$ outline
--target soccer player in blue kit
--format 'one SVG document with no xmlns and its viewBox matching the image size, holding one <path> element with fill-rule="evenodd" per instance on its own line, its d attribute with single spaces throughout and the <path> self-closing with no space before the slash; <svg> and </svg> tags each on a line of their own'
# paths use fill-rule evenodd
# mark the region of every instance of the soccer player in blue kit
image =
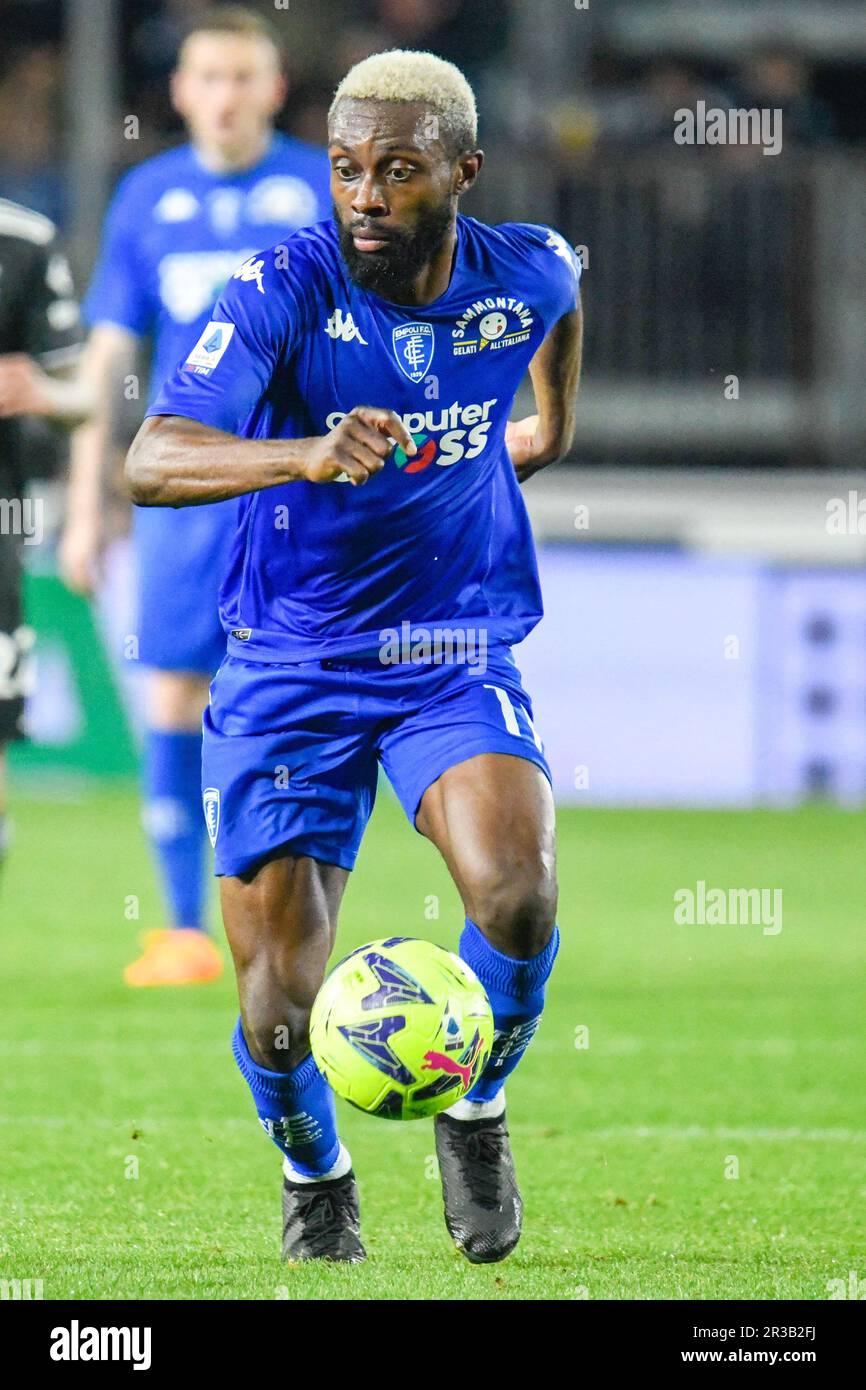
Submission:
<svg viewBox="0 0 866 1390">
<path fill-rule="evenodd" d="M 440 850 L 462 897 L 467 918 L 458 949 L 488 990 L 496 1024 L 492 1055 L 466 1098 L 434 1119 L 447 1227 L 456 1245 L 475 1263 L 502 1260 L 518 1242 L 523 1214 L 508 1137 L 503 1087 L 537 1028 L 557 947 L 553 803 L 546 760 L 510 648 L 538 622 L 542 609 L 532 538 L 519 483 L 566 452 L 572 439 L 580 356 L 579 262 L 563 238 L 545 226 L 515 223 L 490 227 L 456 210 L 481 168 L 473 93 L 458 68 L 429 54 L 395 51 L 369 57 L 351 70 L 338 89 L 328 119 L 334 217 L 255 257 L 256 276 L 230 282 L 202 336 L 156 398 L 127 458 L 127 475 L 137 504 L 185 507 L 241 496 L 239 527 L 220 602 L 229 643 L 204 718 L 203 794 L 242 1009 L 232 1047 L 265 1129 L 283 1152 L 283 1254 L 287 1259 L 363 1260 L 357 1190 L 349 1155 L 336 1134 L 334 1100 L 309 1051 L 308 1018 L 334 943 L 339 903 L 372 807 L 380 761 L 412 823 Z M 509 407 L 528 367 L 538 414 L 509 424 Z M 461 641 L 485 662 L 447 659 Z M 407 652 L 393 638 L 426 632 Z"/>
<path fill-rule="evenodd" d="M 190 142 L 135 167 L 121 182 L 109 211 L 103 245 L 83 311 L 91 329 L 85 372 L 96 383 L 103 410 L 75 443 L 66 534 L 60 550 L 64 573 L 74 587 L 88 592 L 102 538 L 102 480 L 111 463 L 112 420 L 135 368 L 138 342 L 151 341 L 150 399 L 209 319 L 219 293 L 231 276 L 249 276 L 252 253 L 329 214 L 329 169 L 325 151 L 274 132 L 273 119 L 286 94 L 276 34 L 259 16 L 241 8 L 220 6 L 200 17 L 182 42 L 171 97 L 190 129 Z M 169 926 L 147 933 L 145 953 L 126 968 L 125 979 L 134 986 L 204 983 L 221 973 L 221 955 L 204 928 L 207 836 L 200 809 L 201 719 L 210 680 L 226 651 L 217 601 L 237 522 L 237 503 L 229 501 L 184 512 L 161 508 L 135 514 L 134 547 L 138 574 L 137 659 L 148 668 L 144 760 L 144 821 L 159 869 L 169 912 Z"/>
</svg>

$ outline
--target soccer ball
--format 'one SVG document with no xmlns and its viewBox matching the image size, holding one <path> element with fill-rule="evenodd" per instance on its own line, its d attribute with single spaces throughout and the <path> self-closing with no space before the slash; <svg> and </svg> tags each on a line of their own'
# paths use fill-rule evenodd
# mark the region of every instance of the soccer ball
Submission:
<svg viewBox="0 0 866 1390">
<path fill-rule="evenodd" d="M 493 1016 L 485 990 L 473 972 L 458 956 L 428 941 L 392 936 L 358 948 L 339 963 L 326 980 L 313 1005 L 310 1029 L 311 1049 L 316 1062 L 335 1092 L 358 1108 L 383 1118 L 409 1120 L 433 1115 L 460 1100 L 476 1081 L 489 1057 L 493 1038 Z"/>
</svg>

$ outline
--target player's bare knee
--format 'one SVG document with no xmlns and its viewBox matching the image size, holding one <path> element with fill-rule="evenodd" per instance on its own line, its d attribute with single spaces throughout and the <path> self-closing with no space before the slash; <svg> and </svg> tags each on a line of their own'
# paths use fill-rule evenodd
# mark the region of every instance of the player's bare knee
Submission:
<svg viewBox="0 0 866 1390">
<path fill-rule="evenodd" d="M 247 1044 L 251 1056 L 257 1065 L 270 1071 L 285 1073 L 292 1071 L 303 1061 L 310 1051 L 308 1028 L 291 1029 L 287 1023 L 276 1023 L 260 1031 L 253 1030 L 253 1038 L 247 1037 Z M 243 1032 L 247 1035 L 246 1024 Z"/>
<path fill-rule="evenodd" d="M 307 963 L 302 971 L 288 966 L 284 956 L 265 942 L 242 965 L 236 962 L 238 988 L 245 1035 L 250 1052 L 256 1064 L 271 1070 L 285 1072 L 296 1066 L 309 1053 L 309 1020 L 312 1003 L 324 977 L 324 962 L 320 968 Z"/>
<path fill-rule="evenodd" d="M 262 1004 L 248 1003 L 243 1009 L 243 1022 L 244 1034 L 250 1054 L 257 1065 L 276 1072 L 289 1072 L 302 1061 L 309 1051 L 309 1007 L 305 1005 L 298 1006 L 287 1000 L 281 1005 L 278 999 Z"/>
<path fill-rule="evenodd" d="M 532 864 L 490 866 L 473 887 L 470 906 L 470 915 L 496 949 L 518 958 L 529 958 L 544 949 L 550 939 L 556 919 L 557 901 L 557 883 L 554 863 L 545 856 L 539 856 Z"/>
</svg>

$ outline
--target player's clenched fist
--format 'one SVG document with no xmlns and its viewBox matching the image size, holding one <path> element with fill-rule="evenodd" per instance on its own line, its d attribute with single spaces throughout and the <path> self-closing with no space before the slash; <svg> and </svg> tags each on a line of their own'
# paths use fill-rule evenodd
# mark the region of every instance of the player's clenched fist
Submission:
<svg viewBox="0 0 866 1390">
<path fill-rule="evenodd" d="M 322 483 L 335 481 L 343 475 L 355 486 L 361 485 L 382 468 L 396 441 L 410 457 L 417 452 L 416 445 L 399 417 L 389 409 L 367 406 L 356 406 L 326 435 L 313 441 L 304 468 L 304 476 L 309 481 Z"/>
</svg>

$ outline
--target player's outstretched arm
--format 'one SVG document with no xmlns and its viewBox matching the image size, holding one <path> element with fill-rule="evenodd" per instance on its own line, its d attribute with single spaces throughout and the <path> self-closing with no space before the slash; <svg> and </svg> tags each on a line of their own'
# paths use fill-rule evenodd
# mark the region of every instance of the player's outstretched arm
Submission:
<svg viewBox="0 0 866 1390">
<path fill-rule="evenodd" d="M 506 429 L 506 444 L 520 483 L 545 466 L 562 458 L 571 446 L 575 429 L 576 399 L 580 375 L 583 331 L 582 309 L 579 300 L 577 305 L 556 322 L 533 357 L 529 367 L 538 413 L 523 420 L 509 423 Z"/>
<path fill-rule="evenodd" d="M 23 353 L 13 353 L 0 356 L 0 418 L 29 415 L 42 417 L 71 430 L 89 418 L 94 406 L 94 395 L 89 382 L 78 368 L 66 368 L 53 373 L 46 372 L 33 357 Z"/>
<path fill-rule="evenodd" d="M 358 487 L 381 469 L 396 440 L 408 455 L 416 453 L 416 446 L 399 417 L 388 409 L 358 405 L 327 435 L 302 439 L 248 440 L 181 416 L 157 415 L 145 419 L 126 457 L 126 475 L 134 503 L 144 506 L 189 506 L 215 502 L 299 480 L 323 484 L 343 479 Z"/>
<path fill-rule="evenodd" d="M 84 352 L 82 374 L 90 384 L 95 407 L 90 417 L 72 436 L 64 524 L 58 550 L 61 575 L 68 586 L 77 592 L 90 596 L 98 585 L 102 572 L 103 556 L 110 538 L 106 526 L 108 491 L 115 482 L 120 448 L 128 443 L 132 428 L 123 408 L 130 409 L 124 388 L 135 371 L 140 338 L 117 324 L 100 322 L 93 327 Z"/>
</svg>

